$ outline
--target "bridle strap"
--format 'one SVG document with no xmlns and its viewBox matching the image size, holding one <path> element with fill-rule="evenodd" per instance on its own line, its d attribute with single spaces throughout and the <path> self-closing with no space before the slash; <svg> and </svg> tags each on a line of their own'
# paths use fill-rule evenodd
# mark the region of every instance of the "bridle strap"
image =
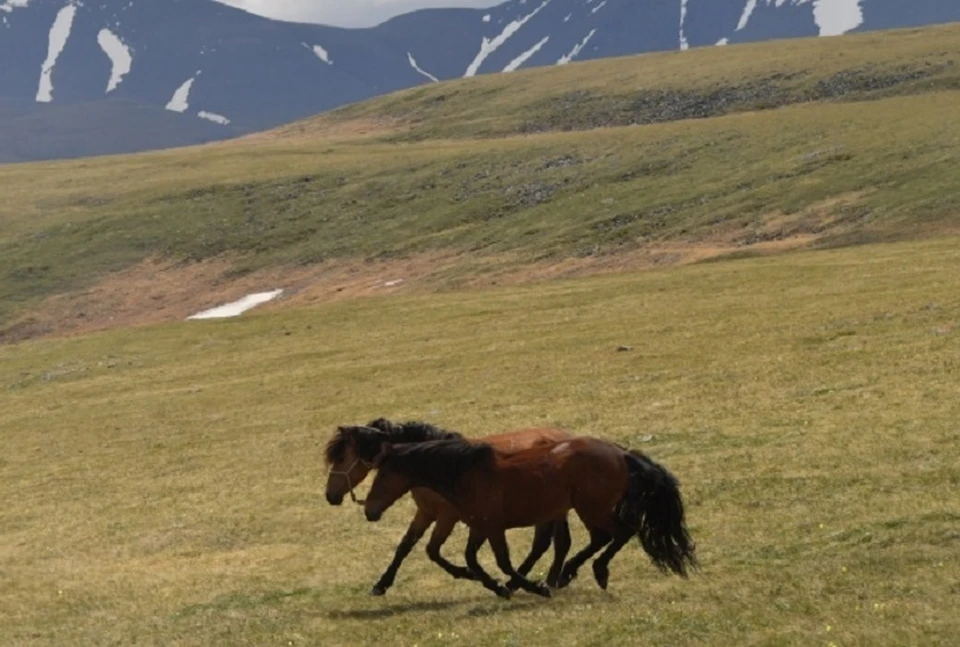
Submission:
<svg viewBox="0 0 960 647">
<path fill-rule="evenodd" d="M 358 499 L 354 492 L 354 486 L 349 475 L 350 473 L 358 463 L 361 463 L 369 469 L 373 469 L 374 466 L 370 463 L 358 457 L 346 470 L 337 470 L 331 469 L 330 474 L 337 474 L 342 476 L 346 479 L 348 486 L 348 493 L 353 502 L 359 505 L 363 505 L 367 499 Z"/>
</svg>

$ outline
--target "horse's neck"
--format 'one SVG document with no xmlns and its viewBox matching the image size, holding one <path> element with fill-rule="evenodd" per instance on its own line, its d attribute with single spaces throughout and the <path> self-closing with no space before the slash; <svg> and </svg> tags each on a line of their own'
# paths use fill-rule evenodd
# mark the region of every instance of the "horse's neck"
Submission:
<svg viewBox="0 0 960 647">
<path fill-rule="evenodd" d="M 391 440 L 396 443 L 406 443 L 453 439 L 462 437 L 458 433 L 446 431 L 428 424 L 408 424 L 400 427 L 400 430 L 391 434 Z"/>
</svg>

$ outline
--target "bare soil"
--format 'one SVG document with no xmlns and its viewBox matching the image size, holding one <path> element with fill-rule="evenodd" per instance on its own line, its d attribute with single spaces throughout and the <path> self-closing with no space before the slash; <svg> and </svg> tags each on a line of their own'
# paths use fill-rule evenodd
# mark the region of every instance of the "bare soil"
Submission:
<svg viewBox="0 0 960 647">
<path fill-rule="evenodd" d="M 278 299 L 257 307 L 258 311 L 291 307 L 312 307 L 340 300 L 381 295 L 426 293 L 447 290 L 534 283 L 548 280 L 631 271 L 698 262 L 733 252 L 774 253 L 804 247 L 818 237 L 806 234 L 746 244 L 739 242 L 716 242 L 700 244 L 666 244 L 601 255 L 542 262 L 526 263 L 507 257 L 469 258 L 470 268 L 465 270 L 462 254 L 436 254 L 380 261 L 344 260 L 303 267 L 278 267 L 238 276 L 231 258 L 195 263 L 175 263 L 154 259 L 110 275 L 87 289 L 47 299 L 21 317 L 0 334 L 0 343 L 12 343 L 34 338 L 76 335 L 122 327 L 150 325 L 183 320 L 201 311 L 241 299 L 249 294 L 282 288 L 284 292 Z"/>
</svg>

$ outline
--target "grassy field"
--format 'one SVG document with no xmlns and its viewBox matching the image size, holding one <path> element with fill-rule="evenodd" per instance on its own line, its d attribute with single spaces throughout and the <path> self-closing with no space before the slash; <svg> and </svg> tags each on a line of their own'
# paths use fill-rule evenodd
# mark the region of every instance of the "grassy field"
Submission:
<svg viewBox="0 0 960 647">
<path fill-rule="evenodd" d="M 960 587 L 960 463 L 956 388 L 960 359 L 960 239 L 948 238 L 724 261 L 627 275 L 439 295 L 359 299 L 314 308 L 248 315 L 238 320 L 191 322 L 0 347 L 0 493 L 0 635 L 4 644 L 309 645 L 612 645 L 956 645 L 960 630 L 956 610 Z M 355 508 L 326 505 L 321 447 L 337 425 L 379 417 L 422 418 L 475 436 L 527 425 L 556 424 L 643 448 L 680 478 L 703 570 L 688 581 L 659 575 L 633 543 L 613 561 L 610 593 L 601 592 L 587 575 L 549 601 L 523 594 L 504 602 L 473 583 L 452 581 L 416 549 L 385 599 L 365 594 L 388 560 L 412 512 L 406 501 L 373 525 Z M 452 537 L 445 554 L 462 561 L 463 530 Z M 529 532 L 511 534 L 515 556 L 526 552 Z M 575 546 L 584 532 L 574 520 Z"/>
<path fill-rule="evenodd" d="M 960 97 L 959 26 L 700 50 L 602 61 L 432 85 L 378 99 L 275 131 L 228 143 L 141 155 L 0 167 L 0 340 L 53 295 L 81 292 L 150 258 L 183 262 L 230 258 L 232 276 L 275 268 L 301 268 L 327 261 L 386 261 L 440 253 L 460 258 L 447 285 L 496 263 L 499 270 L 588 258 L 620 257 L 673 245 L 698 248 L 695 253 L 666 254 L 664 262 L 777 246 L 837 245 L 955 233 L 960 177 L 954 170 L 960 145 L 957 104 Z"/>
</svg>

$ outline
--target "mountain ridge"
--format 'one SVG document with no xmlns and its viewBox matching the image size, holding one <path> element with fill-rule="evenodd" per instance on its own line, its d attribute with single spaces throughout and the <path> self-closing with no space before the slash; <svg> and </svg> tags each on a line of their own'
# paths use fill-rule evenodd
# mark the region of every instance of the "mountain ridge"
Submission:
<svg viewBox="0 0 960 647">
<path fill-rule="evenodd" d="M 396 90 L 454 78 L 650 52 L 846 32 L 960 20 L 960 5 L 951 8 L 936 0 L 916 0 L 908 10 L 892 0 L 510 0 L 490 9 L 425 9 L 398 16 L 371 28 L 353 29 L 271 20 L 210 0 L 8 0 L 0 5 L 0 101 L 32 113 L 27 134 L 22 121 L 0 123 L 0 143 L 15 137 L 37 143 L 0 152 L 0 160 L 23 161 L 146 150 L 232 137 L 262 130 Z M 149 105 L 200 122 L 177 132 L 168 116 L 158 113 L 156 130 L 176 137 L 144 136 L 143 106 Z M 84 124 L 94 121 L 103 101 L 123 99 L 131 110 L 129 119 L 112 103 L 113 132 L 85 134 Z M 67 152 L 50 140 L 53 133 L 67 133 L 76 144 Z M 75 106 L 71 111 L 45 111 L 44 104 Z"/>
</svg>

